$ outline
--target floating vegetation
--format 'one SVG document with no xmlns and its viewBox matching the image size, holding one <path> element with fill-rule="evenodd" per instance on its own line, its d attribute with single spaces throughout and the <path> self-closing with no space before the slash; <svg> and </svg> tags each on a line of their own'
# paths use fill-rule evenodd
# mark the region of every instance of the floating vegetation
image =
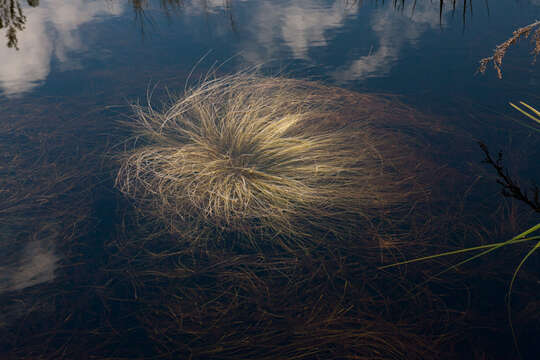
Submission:
<svg viewBox="0 0 540 360">
<path fill-rule="evenodd" d="M 245 73 L 206 80 L 192 88 L 161 112 L 151 107 L 135 106 L 136 120 L 128 124 L 133 130 L 133 143 L 121 157 L 121 167 L 116 182 L 121 191 L 135 200 L 141 210 L 160 218 L 167 223 L 171 231 L 189 240 L 201 239 L 203 234 L 219 232 L 224 234 L 239 233 L 253 240 L 314 239 L 318 236 L 354 234 L 377 215 L 406 203 L 411 195 L 412 174 L 405 165 L 410 155 L 403 149 L 407 147 L 396 132 L 388 129 L 384 131 L 386 117 L 397 117 L 389 112 L 372 112 L 378 103 L 377 98 L 369 95 L 356 95 L 357 104 L 352 104 L 351 94 L 315 83 L 278 77 L 265 77 Z"/>
</svg>

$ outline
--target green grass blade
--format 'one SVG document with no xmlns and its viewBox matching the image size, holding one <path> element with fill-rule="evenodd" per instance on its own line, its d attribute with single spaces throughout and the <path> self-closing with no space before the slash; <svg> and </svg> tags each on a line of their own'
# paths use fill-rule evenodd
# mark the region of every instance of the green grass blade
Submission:
<svg viewBox="0 0 540 360">
<path fill-rule="evenodd" d="M 513 325 L 511 307 L 511 296 L 513 289 L 514 284 L 517 278 L 519 272 L 525 263 L 528 259 L 534 252 L 540 248 L 540 241 L 538 241 L 532 249 L 525 255 L 516 268 L 514 272 L 510 283 L 508 292 L 507 297 L 507 307 L 508 319 L 514 343 L 516 348 L 519 351 L 517 336 Z"/>
<path fill-rule="evenodd" d="M 502 242 L 490 244 L 483 245 L 462 249 L 441 253 L 427 256 L 409 260 L 402 261 L 397 263 L 390 264 L 379 267 L 379 269 L 383 269 L 403 265 L 418 262 L 429 260 L 437 258 L 465 253 L 478 250 L 496 248 L 510 244 L 517 243 L 534 240 L 535 239 L 529 238 L 525 238 L 523 239 L 519 239 L 512 241 L 513 239 Z"/>
<path fill-rule="evenodd" d="M 474 256 L 471 260 L 491 251 L 507 245 L 513 244 L 540 239 L 540 236 L 526 237 L 536 231 L 540 229 L 540 223 L 539 223 L 516 236 L 506 241 L 492 244 L 483 245 L 436 254 L 418 258 L 399 262 L 379 267 L 380 270 L 388 268 L 412 263 L 429 260 L 441 257 L 455 255 L 478 250 L 489 249 Z M 454 267 L 461 265 L 461 263 L 454 265 Z"/>
</svg>

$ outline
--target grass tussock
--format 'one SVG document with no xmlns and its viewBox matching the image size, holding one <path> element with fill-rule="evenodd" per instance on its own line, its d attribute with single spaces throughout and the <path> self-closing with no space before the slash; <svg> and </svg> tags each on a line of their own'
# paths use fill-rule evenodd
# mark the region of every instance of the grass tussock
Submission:
<svg viewBox="0 0 540 360">
<path fill-rule="evenodd" d="M 237 74 L 206 80 L 192 88 L 162 111 L 149 107 L 135 106 L 136 120 L 131 124 L 134 134 L 134 146 L 121 155 L 121 165 L 116 182 L 122 192 L 135 199 L 142 210 L 156 215 L 167 223 L 172 231 L 184 234 L 191 238 L 198 236 L 208 227 L 226 232 L 240 233 L 252 238 L 265 234 L 289 237 L 309 237 L 315 231 L 343 234 L 358 229 L 359 223 L 371 221 L 376 213 L 405 202 L 409 194 L 403 185 L 407 177 L 396 170 L 400 164 L 399 139 L 388 131 L 383 136 L 373 112 L 374 98 L 367 95 L 351 107 L 346 99 L 349 94 L 311 82 L 275 77 L 262 77 L 252 74 Z M 382 118 L 387 114 L 383 112 L 376 115 Z"/>
</svg>

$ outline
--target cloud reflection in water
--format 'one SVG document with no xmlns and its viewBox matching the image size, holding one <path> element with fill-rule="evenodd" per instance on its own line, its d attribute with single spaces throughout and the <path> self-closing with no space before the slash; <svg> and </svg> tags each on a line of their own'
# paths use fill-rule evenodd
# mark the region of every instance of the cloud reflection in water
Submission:
<svg viewBox="0 0 540 360">
<path fill-rule="evenodd" d="M 424 32 L 439 28 L 441 24 L 439 17 L 439 5 L 427 2 L 418 2 L 413 12 L 411 3 L 404 8 L 404 14 L 411 14 L 411 17 L 396 13 L 394 9 L 390 6 L 383 7 L 375 11 L 371 19 L 371 29 L 376 35 L 378 43 L 373 46 L 374 51 L 349 62 L 348 64 L 337 69 L 332 73 L 332 77 L 339 82 L 344 82 L 352 80 L 358 80 L 370 77 L 377 77 L 386 76 L 398 61 L 403 48 L 415 45 Z M 442 10 L 451 11 L 449 6 Z"/>
<path fill-rule="evenodd" d="M 18 260 L 8 259 L 13 262 L 5 266 L 0 266 L 0 294 L 11 291 L 20 290 L 42 283 L 54 280 L 54 274 L 57 267 L 59 258 L 55 253 L 54 246 L 46 239 L 39 239 L 30 242 L 25 246 L 21 254 L 18 254 Z"/>
<path fill-rule="evenodd" d="M 12 97 L 30 91 L 44 81 L 50 73 L 52 60 L 56 58 L 62 65 L 68 68 L 73 67 L 68 53 L 85 50 L 85 43 L 79 38 L 78 29 L 81 25 L 93 22 L 104 16 L 119 15 L 125 10 L 121 2 L 108 2 L 101 0 L 86 1 L 82 0 L 52 0 L 40 3 L 38 7 L 23 6 L 23 11 L 27 19 L 24 30 L 18 33 L 18 50 L 0 45 L 0 56 L 2 63 L 0 70 L 0 89 L 5 96 Z"/>
<path fill-rule="evenodd" d="M 406 2 L 401 9 L 396 9 L 392 2 L 376 5 L 363 5 L 359 2 L 351 2 L 344 0 L 329 1 L 317 0 L 299 0 L 290 2 L 262 1 L 246 6 L 249 16 L 244 16 L 240 21 L 239 29 L 242 35 L 237 47 L 246 62 L 253 64 L 260 64 L 272 59 L 282 59 L 286 57 L 306 61 L 315 66 L 319 65 L 312 55 L 315 48 L 329 48 L 340 34 L 359 30 L 350 26 L 355 22 L 361 21 L 360 12 L 372 12 L 364 19 L 369 19 L 368 33 L 358 34 L 358 46 L 372 49 L 363 55 L 352 59 L 345 53 L 333 57 L 342 63 L 336 65 L 329 75 L 339 83 L 348 81 L 361 80 L 366 78 L 387 76 L 399 60 L 404 48 L 414 47 L 422 35 L 429 30 L 436 30 L 443 26 L 447 14 L 452 11 L 452 6 L 444 6 L 440 17 L 439 2 Z M 215 0 L 207 4 L 208 13 L 216 13 L 223 9 L 224 0 Z M 192 0 L 187 9 L 198 9 L 196 0 Z M 365 41 L 374 41 L 366 47 Z M 193 15 L 194 10 L 185 12 Z"/>
</svg>

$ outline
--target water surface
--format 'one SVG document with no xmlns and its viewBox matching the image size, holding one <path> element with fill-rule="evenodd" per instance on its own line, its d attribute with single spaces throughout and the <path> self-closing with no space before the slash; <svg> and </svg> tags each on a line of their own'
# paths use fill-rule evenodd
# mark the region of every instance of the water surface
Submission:
<svg viewBox="0 0 540 360">
<path fill-rule="evenodd" d="M 466 172 L 470 164 L 478 165 L 484 156 L 474 142 L 483 141 L 495 152 L 502 149 L 511 163 L 511 169 L 526 185 L 540 173 L 538 158 L 538 136 L 512 119 L 522 119 L 507 103 L 521 100 L 540 106 L 539 64 L 533 62 L 529 40 L 523 40 L 511 48 L 504 60 L 502 80 L 490 66 L 486 74 L 477 74 L 478 60 L 491 55 L 495 46 L 509 37 L 516 28 L 534 22 L 540 13 L 540 2 L 536 0 L 512 1 L 452 1 L 246 0 L 126 1 L 112 0 L 34 1 L 0 0 L 0 32 L 4 35 L 0 49 L 0 128 L 4 130 L 0 137 L 8 149 L 18 149 L 30 159 L 25 168 L 56 164 L 78 163 L 83 170 L 89 162 L 84 157 L 94 151 L 102 151 L 123 132 L 117 121 L 130 116 L 128 104 L 145 99 L 152 91 L 157 101 L 167 98 L 166 92 L 181 93 L 187 80 L 196 81 L 210 71 L 225 74 L 253 67 L 262 67 L 262 72 L 318 81 L 360 92 L 397 95 L 399 99 L 453 128 L 435 147 L 444 155 L 443 168 L 449 164 Z M 47 228 L 45 236 L 17 246 L 5 239 L 18 238 L 11 230 L 2 231 L 0 239 L 9 256 L 0 257 L 0 296 L 10 296 L 9 311 L 16 315 L 32 307 L 30 299 L 18 305 L 12 300 L 35 286 L 54 282 L 55 274 L 68 263 L 58 244 L 50 240 L 55 231 Z M 94 197 L 89 216 L 93 221 L 76 252 L 90 269 L 101 267 L 107 256 L 101 238 L 117 225 L 112 216 L 116 203 L 111 169 L 88 175 L 89 187 L 106 184 Z M 489 186 L 491 205 L 503 200 L 492 177 L 481 186 Z M 28 176 L 39 184 L 48 183 L 52 169 L 45 174 Z M 32 210 L 28 221 L 42 230 L 36 214 L 42 210 Z M 482 206 L 483 197 L 472 194 L 473 206 Z M 492 174 L 488 167 L 484 173 L 467 175 L 484 179 Z M 13 220 L 7 219 L 0 223 L 0 229 L 11 225 Z M 70 193 L 73 189 L 64 188 L 75 199 L 82 197 Z M 72 230 L 76 228 L 71 221 L 66 227 Z M 77 200 L 68 200 L 77 209 Z M 30 127 L 18 126 L 21 120 Z M 509 334 L 505 323 L 503 333 Z"/>
</svg>

